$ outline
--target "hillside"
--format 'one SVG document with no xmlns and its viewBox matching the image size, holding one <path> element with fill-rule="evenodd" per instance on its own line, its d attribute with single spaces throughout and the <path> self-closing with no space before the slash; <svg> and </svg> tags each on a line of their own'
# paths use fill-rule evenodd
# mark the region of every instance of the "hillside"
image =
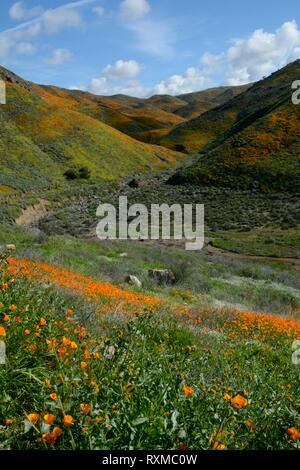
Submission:
<svg viewBox="0 0 300 470">
<path fill-rule="evenodd" d="M 156 95 L 146 99 L 136 98 L 120 94 L 109 97 L 103 96 L 97 96 L 90 93 L 77 90 L 68 90 L 50 86 L 43 87 L 48 93 L 64 100 L 75 110 L 101 121 L 118 130 L 144 143 L 156 144 L 174 129 L 192 118 L 197 117 L 207 111 L 217 107 L 248 88 L 248 85 L 239 87 L 219 87 L 180 96 Z M 178 147 L 174 147 L 174 151 L 186 151 L 180 143 Z"/>
<path fill-rule="evenodd" d="M 148 145 L 138 142 L 85 112 L 81 111 L 77 101 L 73 98 L 67 98 L 44 88 L 26 81 L 5 69 L 0 68 L 0 78 L 7 82 L 7 104 L 0 106 L 0 162 L 1 166 L 0 183 L 1 192 L 6 192 L 10 189 L 26 191 L 30 188 L 45 189 L 57 184 L 65 184 L 64 174 L 67 170 L 88 167 L 91 174 L 91 180 L 112 179 L 125 176 L 136 171 L 145 171 L 174 164 L 182 155 L 160 147 Z M 84 102 L 80 104 L 84 107 Z"/>
<path fill-rule="evenodd" d="M 172 180 L 173 183 L 187 183 L 229 185 L 243 187 L 257 187 L 261 189 L 291 190 L 299 192 L 300 174 L 300 107 L 292 104 L 291 99 L 291 83 L 299 78 L 299 71 L 300 61 L 298 60 L 254 85 L 244 93 L 221 106 L 175 129 L 167 138 L 184 145 L 190 144 L 190 149 L 201 151 L 201 155 L 196 163 L 184 170 L 178 172 Z"/>
</svg>

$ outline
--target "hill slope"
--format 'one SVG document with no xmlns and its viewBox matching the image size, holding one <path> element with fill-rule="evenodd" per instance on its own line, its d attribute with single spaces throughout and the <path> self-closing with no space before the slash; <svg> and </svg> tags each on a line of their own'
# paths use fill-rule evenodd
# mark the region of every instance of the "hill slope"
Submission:
<svg viewBox="0 0 300 470">
<path fill-rule="evenodd" d="M 300 189 L 300 106 L 293 105 L 291 101 L 291 83 L 299 78 L 300 59 L 254 85 L 249 90 L 221 106 L 178 128 L 172 133 L 178 138 L 191 141 L 193 146 L 198 146 L 198 151 L 202 147 L 202 154 L 198 161 L 190 167 L 177 173 L 172 182 L 190 182 L 198 184 L 216 184 L 250 187 L 296 190 Z"/>
<path fill-rule="evenodd" d="M 63 174 L 69 169 L 87 166 L 91 172 L 91 180 L 108 179 L 113 179 L 124 176 L 136 171 L 144 171 L 167 166 L 175 163 L 181 154 L 170 151 L 165 148 L 143 144 L 107 125 L 100 120 L 81 111 L 74 100 L 59 96 L 37 85 L 27 82 L 4 68 L 0 68 L 0 78 L 6 81 L 7 87 L 7 104 L 0 106 L 0 163 L 1 167 L 0 182 L 0 189 L 11 188 L 19 190 L 27 190 L 27 188 L 48 188 L 54 184 L 65 184 Z"/>
</svg>

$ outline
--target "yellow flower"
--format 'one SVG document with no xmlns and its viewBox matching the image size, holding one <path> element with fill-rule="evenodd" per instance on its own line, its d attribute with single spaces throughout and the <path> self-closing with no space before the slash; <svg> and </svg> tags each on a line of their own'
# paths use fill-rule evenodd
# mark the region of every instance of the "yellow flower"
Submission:
<svg viewBox="0 0 300 470">
<path fill-rule="evenodd" d="M 40 320 L 40 324 L 39 322 L 40 326 L 46 326 L 47 324 L 46 320 L 43 318 L 41 318 Z"/>
<path fill-rule="evenodd" d="M 39 415 L 36 413 L 31 413 L 27 415 L 27 417 L 28 421 L 29 421 L 34 424 L 36 424 L 37 423 L 39 419 Z"/>
<path fill-rule="evenodd" d="M 74 418 L 70 415 L 65 415 L 63 421 L 65 427 L 68 427 L 72 426 L 74 422 Z"/>
<path fill-rule="evenodd" d="M 187 385 L 184 385 L 184 392 L 187 397 L 191 397 L 194 393 L 194 392 L 193 388 Z"/>
<path fill-rule="evenodd" d="M 4 290 L 8 289 L 8 284 L 6 283 L 2 283 L 2 287 Z"/>
<path fill-rule="evenodd" d="M 57 401 L 58 397 L 56 393 L 52 393 L 48 396 L 54 401 Z"/>
<path fill-rule="evenodd" d="M 52 425 L 55 421 L 55 416 L 52 414 L 48 414 L 44 415 L 44 420 L 46 424 Z"/>
<path fill-rule="evenodd" d="M 77 342 L 71 342 L 70 346 L 72 350 L 73 349 L 77 349 L 78 347 L 76 343 Z"/>
<path fill-rule="evenodd" d="M 0 326 L 0 337 L 3 336 L 3 337 L 6 336 L 6 331 L 4 327 Z"/>
<path fill-rule="evenodd" d="M 233 398 L 229 401 L 231 401 L 231 403 L 235 408 L 240 409 L 248 405 L 248 400 L 244 397 L 238 394 Z"/>
<path fill-rule="evenodd" d="M 86 368 L 88 364 L 84 361 L 83 360 L 80 364 L 80 366 L 83 370 L 84 369 Z"/>
<path fill-rule="evenodd" d="M 13 305 L 11 305 L 10 309 L 13 313 L 14 312 L 17 310 L 17 307 L 14 303 Z"/>
</svg>

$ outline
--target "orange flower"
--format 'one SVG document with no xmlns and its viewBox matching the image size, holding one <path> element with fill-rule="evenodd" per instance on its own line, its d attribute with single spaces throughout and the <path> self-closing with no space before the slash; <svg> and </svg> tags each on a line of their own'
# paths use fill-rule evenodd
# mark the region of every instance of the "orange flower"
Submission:
<svg viewBox="0 0 300 470">
<path fill-rule="evenodd" d="M 46 424 L 51 425 L 55 422 L 55 416 L 52 414 L 48 414 L 44 415 L 44 420 Z"/>
<path fill-rule="evenodd" d="M 300 433 L 296 427 L 290 427 L 287 431 L 288 434 L 291 440 L 296 441 L 300 439 Z"/>
<path fill-rule="evenodd" d="M 4 424 L 5 426 L 9 426 L 13 424 L 13 420 L 8 418 L 4 420 Z"/>
<path fill-rule="evenodd" d="M 187 397 L 191 397 L 194 393 L 194 392 L 193 388 L 187 385 L 184 385 L 184 392 Z"/>
<path fill-rule="evenodd" d="M 55 444 L 57 439 L 55 435 L 51 432 L 50 431 L 48 432 L 43 434 L 42 437 L 43 441 L 47 442 L 48 445 L 53 445 Z"/>
<path fill-rule="evenodd" d="M 65 427 L 68 427 L 72 426 L 74 422 L 74 418 L 70 415 L 65 415 L 63 421 Z"/>
<path fill-rule="evenodd" d="M 26 335 L 30 335 L 30 331 L 31 330 L 27 329 L 23 331 L 25 332 L 22 334 Z"/>
<path fill-rule="evenodd" d="M 55 426 L 52 432 L 56 437 L 60 437 L 61 436 L 63 431 L 60 429 L 62 428 L 56 427 Z"/>
<path fill-rule="evenodd" d="M 10 308 L 11 312 L 15 312 L 17 309 L 17 307 L 14 303 L 13 306 L 12 304 Z"/>
<path fill-rule="evenodd" d="M 90 413 L 92 408 L 90 404 L 81 404 L 80 407 L 82 412 L 86 415 Z"/>
<path fill-rule="evenodd" d="M 6 331 L 4 327 L 0 326 L 0 337 L 3 336 L 3 337 L 6 336 Z"/>
<path fill-rule="evenodd" d="M 244 421 L 244 423 L 249 429 L 253 431 L 257 430 L 257 427 L 253 420 L 249 418 Z"/>
<path fill-rule="evenodd" d="M 80 364 L 80 366 L 83 370 L 84 369 L 86 368 L 88 364 L 84 361 L 83 360 Z"/>
<path fill-rule="evenodd" d="M 224 399 L 227 400 L 231 400 L 232 397 L 228 394 L 226 392 L 223 396 Z"/>
<path fill-rule="evenodd" d="M 8 284 L 6 283 L 2 283 L 2 287 L 4 290 L 8 289 Z"/>
<path fill-rule="evenodd" d="M 240 409 L 248 405 L 248 400 L 244 397 L 238 394 L 233 398 L 229 401 L 231 401 L 231 403 L 235 408 Z"/>
<path fill-rule="evenodd" d="M 62 344 L 65 346 L 67 346 L 71 344 L 71 340 L 65 337 L 62 339 Z"/>
<path fill-rule="evenodd" d="M 56 393 L 52 393 L 48 396 L 54 401 L 57 401 L 58 397 Z"/>
<path fill-rule="evenodd" d="M 47 324 L 46 320 L 43 318 L 41 318 L 40 320 L 40 324 L 39 322 L 40 326 L 46 326 Z"/>
<path fill-rule="evenodd" d="M 74 313 L 75 312 L 71 309 L 69 309 L 68 311 L 67 309 L 67 314 L 68 316 L 72 316 Z"/>
<path fill-rule="evenodd" d="M 77 349 L 78 347 L 76 343 L 77 342 L 71 342 L 70 346 L 72 350 L 73 349 Z"/>
<path fill-rule="evenodd" d="M 9 321 L 10 319 L 9 315 L 5 314 L 7 315 L 4 315 L 3 320 L 4 321 Z"/>
<path fill-rule="evenodd" d="M 225 445 L 218 442 L 215 442 L 213 447 L 215 451 L 216 450 L 223 450 L 225 449 Z"/>
<path fill-rule="evenodd" d="M 27 417 L 28 421 L 29 421 L 34 424 L 36 424 L 37 423 L 39 419 L 39 415 L 36 413 L 31 413 L 27 415 Z"/>
</svg>

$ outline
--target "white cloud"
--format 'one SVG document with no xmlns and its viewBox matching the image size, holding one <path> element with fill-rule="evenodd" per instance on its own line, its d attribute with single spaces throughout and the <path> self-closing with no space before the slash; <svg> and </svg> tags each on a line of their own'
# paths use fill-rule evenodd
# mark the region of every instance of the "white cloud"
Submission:
<svg viewBox="0 0 300 470">
<path fill-rule="evenodd" d="M 169 27 L 166 23 L 145 19 L 138 22 L 132 23 L 127 25 L 127 28 L 135 34 L 135 38 L 133 47 L 138 50 L 151 55 L 161 57 L 171 57 L 175 55 L 174 51 L 173 44 L 176 39 Z"/>
<path fill-rule="evenodd" d="M 32 44 L 29 42 L 21 42 L 16 45 L 16 50 L 18 54 L 25 55 L 33 55 L 36 51 L 36 47 Z"/>
<path fill-rule="evenodd" d="M 18 2 L 13 5 L 14 9 L 10 9 L 10 14 L 17 18 L 26 20 L 14 27 L 0 32 L 0 60 L 6 60 L 12 57 L 14 53 L 19 54 L 29 53 L 30 47 L 23 44 L 42 34 L 55 34 L 67 27 L 72 28 L 80 28 L 83 24 L 83 20 L 77 9 L 86 5 L 95 3 L 98 0 L 79 0 L 68 3 L 56 8 L 44 11 L 41 7 L 36 7 L 27 10 L 25 2 Z M 38 8 L 40 15 L 31 19 L 27 19 L 38 13 Z M 31 53 L 33 53 L 34 46 L 32 44 Z"/>
<path fill-rule="evenodd" d="M 9 10 L 9 14 L 12 19 L 16 21 L 21 21 L 29 19 L 35 17 L 39 16 L 43 13 L 43 9 L 41 6 L 37 6 L 32 8 L 27 8 L 26 4 L 22 1 L 17 1 L 19 2 L 14 3 Z"/>
<path fill-rule="evenodd" d="M 101 77 L 92 79 L 87 89 L 91 92 L 97 95 L 101 95 L 110 96 L 118 94 L 124 94 L 130 96 L 140 97 L 144 97 L 149 95 L 149 89 L 145 88 L 140 82 L 136 81 L 128 81 L 122 84 L 118 85 L 112 84 L 106 77 Z M 85 87 L 78 87 L 81 89 L 86 89 Z"/>
<path fill-rule="evenodd" d="M 74 9 L 61 7 L 61 8 L 51 10 L 47 10 L 42 17 L 42 21 L 46 32 L 52 34 L 58 32 L 66 27 L 73 27 L 77 28 L 83 25 L 81 15 Z"/>
<path fill-rule="evenodd" d="M 125 60 L 119 60 L 113 65 L 108 65 L 104 68 L 102 72 L 102 76 L 106 78 L 116 79 L 129 78 L 133 78 L 137 76 L 141 71 L 143 67 L 137 61 L 133 60 L 123 61 Z"/>
<path fill-rule="evenodd" d="M 296 21 L 290 21 L 285 23 L 273 33 L 266 32 L 261 29 L 255 31 L 247 38 L 233 40 L 230 48 L 218 55 L 214 55 L 209 53 L 205 53 L 200 60 L 202 68 L 189 67 L 183 75 L 174 75 L 156 85 L 153 92 L 157 94 L 167 94 L 176 95 L 201 90 L 211 85 L 214 75 L 218 74 L 224 78 L 223 84 L 231 85 L 231 86 L 244 84 L 257 81 L 283 67 L 290 62 L 300 57 L 300 31 Z"/>
<path fill-rule="evenodd" d="M 68 61 L 72 58 L 72 53 L 67 49 L 62 48 L 58 48 L 53 51 L 51 56 L 45 59 L 44 62 L 49 65 L 61 65 Z"/>
<path fill-rule="evenodd" d="M 120 10 L 119 11 L 121 18 L 125 21 L 134 21 L 142 18 L 146 15 L 151 11 L 151 8 L 147 0 L 123 0 L 120 6 Z"/>
<path fill-rule="evenodd" d="M 203 70 L 192 67 L 189 67 L 183 75 L 173 75 L 168 80 L 162 81 L 154 87 L 153 92 L 155 94 L 164 94 L 177 95 L 199 91 L 206 88 L 210 85 L 211 81 L 208 77 Z"/>
<path fill-rule="evenodd" d="M 148 94 L 149 90 L 142 86 L 140 82 L 135 79 L 144 67 L 135 60 L 130 60 L 126 61 L 122 60 L 118 60 L 112 65 L 107 65 L 102 71 L 100 77 L 92 79 L 88 87 L 81 87 L 81 89 L 87 89 L 94 94 L 103 95 L 125 94 L 135 96 L 143 97 Z"/>
<path fill-rule="evenodd" d="M 227 82 L 230 85 L 237 85 L 256 81 L 270 74 L 294 60 L 300 57 L 300 31 L 296 21 L 290 21 L 285 23 L 273 33 L 266 32 L 261 29 L 255 30 L 247 39 L 237 39 L 233 41 L 233 45 L 227 50 L 219 60 L 220 64 L 222 62 L 226 70 Z"/>
<path fill-rule="evenodd" d="M 103 17 L 105 12 L 104 7 L 103 7 L 99 5 L 97 6 L 96 6 L 91 10 L 100 18 L 102 18 Z"/>
</svg>

